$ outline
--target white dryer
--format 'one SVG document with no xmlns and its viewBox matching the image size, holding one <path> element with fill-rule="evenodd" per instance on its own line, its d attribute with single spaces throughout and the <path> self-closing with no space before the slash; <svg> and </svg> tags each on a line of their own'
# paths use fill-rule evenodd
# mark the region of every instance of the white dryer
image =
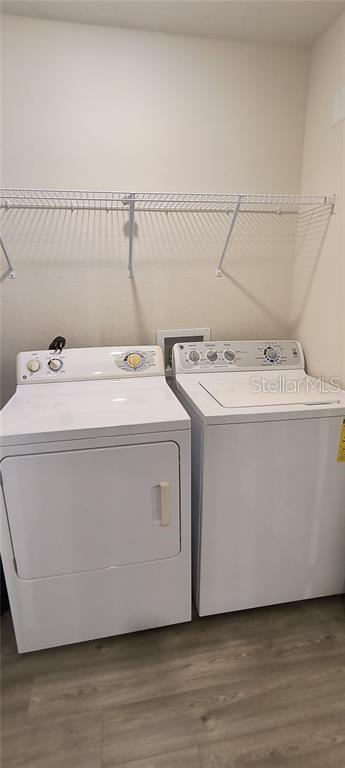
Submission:
<svg viewBox="0 0 345 768">
<path fill-rule="evenodd" d="M 194 596 L 200 616 L 344 592 L 345 574 L 345 393 L 334 384 L 326 384 L 306 376 L 302 348 L 296 341 L 234 341 L 178 344 L 173 349 L 176 390 L 192 419 L 192 523 Z"/>
<path fill-rule="evenodd" d="M 157 347 L 112 347 L 32 352 L 18 354 L 17 362 L 17 391 L 1 412 L 1 551 L 19 652 L 27 651 L 186 621 L 191 619 L 190 570 L 190 418 L 166 383 L 161 349 Z"/>
</svg>

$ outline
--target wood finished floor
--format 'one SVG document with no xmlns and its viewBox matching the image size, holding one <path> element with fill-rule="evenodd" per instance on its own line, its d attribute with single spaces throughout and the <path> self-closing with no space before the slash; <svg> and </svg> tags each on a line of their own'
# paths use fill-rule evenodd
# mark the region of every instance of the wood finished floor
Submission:
<svg viewBox="0 0 345 768">
<path fill-rule="evenodd" d="M 345 768 L 345 607 L 342 598 L 326 599 L 195 620 L 188 624 L 22 655 L 17 655 L 10 615 L 6 614 L 2 620 L 2 768 Z"/>
</svg>

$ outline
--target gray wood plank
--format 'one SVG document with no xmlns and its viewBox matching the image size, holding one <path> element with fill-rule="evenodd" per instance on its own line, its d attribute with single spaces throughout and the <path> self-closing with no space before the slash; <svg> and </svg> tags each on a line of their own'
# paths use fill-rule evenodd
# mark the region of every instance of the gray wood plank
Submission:
<svg viewBox="0 0 345 768">
<path fill-rule="evenodd" d="M 272 766 L 286 766 L 286 768 L 330 768 L 340 768 L 345 765 L 345 711 L 339 715 L 325 716 L 321 718 L 306 720 L 270 730 L 255 732 L 230 741 L 214 743 L 200 748 L 200 754 L 202 768 L 254 768 L 272 768 Z"/>
<path fill-rule="evenodd" d="M 1 682 L 1 724 L 2 730 L 12 726 L 15 722 L 19 728 L 27 719 L 27 715 L 31 696 L 32 686 L 32 678 L 28 676 L 18 674 L 9 676 L 8 674 L 2 675 Z"/>
<path fill-rule="evenodd" d="M 101 768 L 101 722 L 100 718 L 92 716 L 87 718 L 83 717 L 61 719 L 57 722 L 51 721 L 47 728 L 47 723 L 27 723 L 18 728 L 18 726 L 7 728 L 3 735 L 2 744 L 2 768 Z"/>
<path fill-rule="evenodd" d="M 266 684 L 295 676 L 306 674 L 315 668 L 329 670 L 342 661 L 345 647 L 345 623 L 342 618 L 333 629 L 318 618 L 319 624 L 311 621 L 309 626 L 299 621 L 288 634 L 285 619 L 280 608 L 275 610 L 280 618 L 273 629 L 264 612 L 252 612 L 251 618 L 245 614 L 223 617 L 221 621 L 195 622 L 198 633 L 187 626 L 175 630 L 179 639 L 185 635 L 185 643 L 178 641 L 175 649 L 169 641 L 163 650 L 155 649 L 155 654 L 141 653 L 140 642 L 134 658 L 130 649 L 127 659 L 122 653 L 118 659 L 108 646 L 109 652 L 93 663 L 87 654 L 88 664 L 80 663 L 71 671 L 69 666 L 35 675 L 28 715 L 29 719 L 57 717 L 61 711 L 74 715 L 97 710 L 111 710 L 123 704 L 205 688 L 228 681 L 240 688 L 248 681 L 260 686 L 262 677 Z M 188 642 L 191 635 L 195 638 L 195 647 Z M 160 634 L 160 646 L 164 645 L 164 634 Z M 198 651 L 197 637 L 203 638 Z M 256 631 L 259 621 L 260 631 Z M 114 647 L 118 643 L 114 637 Z"/>
<path fill-rule="evenodd" d="M 321 676 L 316 673 L 303 676 L 290 683 L 286 680 L 272 687 L 266 687 L 263 679 L 261 687 L 248 685 L 241 691 L 228 684 L 145 702 L 119 707 L 112 720 L 105 720 L 103 726 L 103 765 L 107 768 L 115 764 L 174 750 L 237 737 L 260 730 L 268 730 L 315 717 L 332 714 L 341 717 L 345 711 L 344 690 L 345 668 L 344 664 L 328 674 Z"/>
<path fill-rule="evenodd" d="M 233 691 L 238 692 L 248 689 L 255 690 L 274 688 L 283 684 L 306 677 L 317 669 L 317 674 L 326 676 L 345 661 L 343 643 L 327 643 L 319 645 L 312 655 L 308 646 L 301 651 L 296 652 L 292 649 L 288 658 L 282 658 L 278 660 L 266 653 L 254 659 L 246 658 L 235 659 L 231 656 L 210 654 L 147 664 L 141 663 L 141 669 L 116 669 L 109 667 L 95 674 L 76 679 L 62 675 L 53 679 L 49 676 L 43 681 L 34 680 L 28 708 L 28 719 L 33 720 L 43 720 L 58 717 L 60 713 L 74 715 L 102 710 L 105 719 L 112 717 L 112 712 L 122 705 L 192 691 L 200 691 L 209 687 L 230 683 Z"/>
<path fill-rule="evenodd" d="M 2 618 L 2 713 L 3 745 L 2 768 L 126 768 L 176 768 L 199 768 L 199 749 L 205 768 L 216 766 L 278 768 L 341 768 L 345 766 L 344 745 L 340 732 L 345 732 L 345 612 L 343 598 L 333 598 L 200 619 L 188 624 L 21 655 L 17 654 L 9 613 Z"/>
<path fill-rule="evenodd" d="M 151 757 L 117 766 L 116 768 L 201 768 L 199 752 L 198 748 L 190 748 L 192 749 L 180 750 Z"/>
</svg>

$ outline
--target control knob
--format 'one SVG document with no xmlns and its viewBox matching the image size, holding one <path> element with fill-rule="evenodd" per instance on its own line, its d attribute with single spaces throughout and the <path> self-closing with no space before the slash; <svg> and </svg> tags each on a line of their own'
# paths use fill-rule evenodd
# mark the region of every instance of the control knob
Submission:
<svg viewBox="0 0 345 768">
<path fill-rule="evenodd" d="M 40 361 L 37 359 L 33 359 L 28 362 L 27 367 L 30 372 L 33 373 L 37 372 L 40 369 L 41 365 Z"/>
<path fill-rule="evenodd" d="M 209 350 L 207 353 L 207 357 L 210 362 L 215 362 L 218 358 L 218 353 L 214 350 Z"/>
<path fill-rule="evenodd" d="M 228 362 L 232 362 L 235 358 L 235 354 L 232 350 L 228 349 L 227 348 L 224 352 L 224 357 Z"/>
<path fill-rule="evenodd" d="M 57 358 L 53 358 L 49 360 L 48 365 L 48 366 L 52 371 L 56 372 L 60 370 L 62 368 L 63 364 L 62 360 Z"/>
<path fill-rule="evenodd" d="M 137 353 L 130 353 L 127 358 L 127 362 L 130 367 L 134 369 L 137 369 L 141 364 L 143 359 L 141 355 Z"/>
<path fill-rule="evenodd" d="M 269 362 L 274 363 L 279 362 L 281 358 L 280 351 L 279 349 L 275 347 L 270 346 L 265 348 L 264 353 L 266 358 Z"/>
<path fill-rule="evenodd" d="M 198 351 L 196 350 L 191 350 L 189 353 L 189 358 L 193 363 L 197 363 L 199 361 L 200 357 L 200 355 Z"/>
</svg>

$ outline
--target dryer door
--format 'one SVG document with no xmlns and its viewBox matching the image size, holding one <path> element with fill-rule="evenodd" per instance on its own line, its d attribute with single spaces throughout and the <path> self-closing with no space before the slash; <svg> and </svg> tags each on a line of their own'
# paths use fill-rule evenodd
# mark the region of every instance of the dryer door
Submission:
<svg viewBox="0 0 345 768">
<path fill-rule="evenodd" d="M 40 454 L 5 458 L 1 464 L 5 501 L 18 575 L 25 579 L 32 579 L 157 560 L 177 555 L 180 549 L 179 469 L 179 448 L 174 442 L 154 443 L 109 448 Z"/>
</svg>

